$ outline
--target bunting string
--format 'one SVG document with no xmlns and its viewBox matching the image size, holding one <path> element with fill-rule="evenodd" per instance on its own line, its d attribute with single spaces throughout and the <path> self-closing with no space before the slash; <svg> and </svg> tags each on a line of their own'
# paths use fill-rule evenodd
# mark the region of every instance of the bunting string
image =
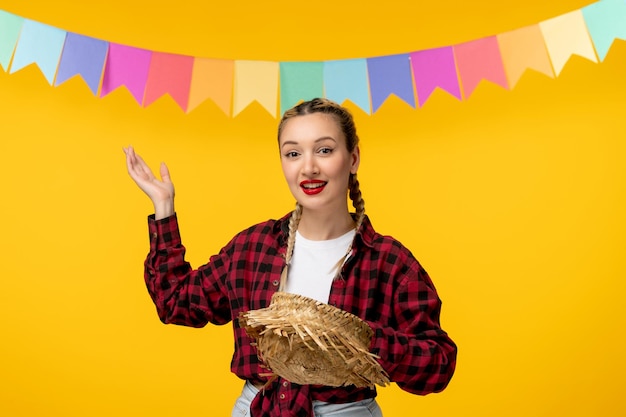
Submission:
<svg viewBox="0 0 626 417">
<path fill-rule="evenodd" d="M 5 72 L 14 73 L 32 64 L 38 67 L 50 85 L 58 86 L 75 76 L 81 77 L 95 96 L 103 97 L 124 86 L 141 107 L 146 107 L 168 94 L 184 112 L 189 113 L 207 100 L 213 101 L 227 116 L 235 117 L 256 100 L 273 118 L 300 101 L 323 96 L 340 103 L 349 100 L 368 114 L 375 113 L 392 94 L 413 107 L 422 107 L 437 88 L 460 100 L 468 100 L 483 79 L 507 89 L 513 89 L 526 70 L 531 69 L 552 78 L 557 77 L 573 54 L 595 63 L 602 62 L 616 39 L 626 40 L 626 0 L 601 0 L 585 7 L 523 28 L 454 45 L 393 55 L 341 60 L 288 62 L 213 59 L 159 52 L 111 42 L 73 33 L 0 10 L 0 66 Z"/>
</svg>

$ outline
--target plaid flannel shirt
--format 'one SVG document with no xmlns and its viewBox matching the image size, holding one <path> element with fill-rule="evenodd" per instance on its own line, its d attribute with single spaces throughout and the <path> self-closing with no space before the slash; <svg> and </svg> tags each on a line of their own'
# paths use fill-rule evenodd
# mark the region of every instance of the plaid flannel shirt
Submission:
<svg viewBox="0 0 626 417">
<path fill-rule="evenodd" d="M 367 217 L 356 234 L 352 253 L 343 267 L 341 278 L 333 281 L 328 303 L 364 319 L 374 331 L 370 351 L 380 357 L 379 362 L 395 383 L 403 390 L 420 395 L 441 391 L 447 386 L 455 370 L 457 347 L 439 325 L 441 302 L 429 276 L 407 248 L 393 238 L 376 233 Z M 237 319 L 240 312 L 267 307 L 273 293 L 278 290 L 281 272 L 284 266 L 289 214 L 278 220 L 270 220 L 253 226 L 237 234 L 218 254 L 211 257 L 208 263 L 195 269 L 184 259 L 185 248 L 182 244 L 176 215 L 158 221 L 149 215 L 150 251 L 145 261 L 145 281 L 161 322 L 195 327 L 232 322 L 235 346 L 230 370 L 239 377 L 258 383 L 269 382 L 261 375 L 268 372 L 259 361 L 253 342 L 239 324 Z M 295 384 L 278 377 L 266 385 L 252 403 L 252 417 L 312 416 L 312 400 L 333 403 L 347 403 L 377 396 L 375 388 L 335 387 Z"/>
</svg>

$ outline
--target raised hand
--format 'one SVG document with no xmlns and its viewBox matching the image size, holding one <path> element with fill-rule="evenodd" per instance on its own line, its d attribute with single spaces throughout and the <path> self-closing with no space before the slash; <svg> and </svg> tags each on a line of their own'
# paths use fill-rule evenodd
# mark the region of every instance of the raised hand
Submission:
<svg viewBox="0 0 626 417">
<path fill-rule="evenodd" d="M 156 219 L 168 217 L 174 213 L 174 202 L 175 190 L 167 166 L 162 162 L 160 166 L 160 179 L 157 178 L 145 162 L 134 150 L 132 146 L 123 149 L 126 156 L 126 162 L 128 173 L 141 190 L 149 197 L 154 206 Z"/>
</svg>

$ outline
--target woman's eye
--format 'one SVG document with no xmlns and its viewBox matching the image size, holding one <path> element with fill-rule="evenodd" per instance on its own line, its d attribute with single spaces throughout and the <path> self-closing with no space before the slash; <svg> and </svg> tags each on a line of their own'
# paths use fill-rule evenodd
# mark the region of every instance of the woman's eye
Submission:
<svg viewBox="0 0 626 417">
<path fill-rule="evenodd" d="M 288 152 L 284 155 L 288 158 L 294 158 L 298 156 L 298 153 L 295 151 L 292 151 Z"/>
<path fill-rule="evenodd" d="M 333 149 L 331 148 L 322 148 L 318 151 L 323 154 L 328 154 L 332 153 Z"/>
</svg>

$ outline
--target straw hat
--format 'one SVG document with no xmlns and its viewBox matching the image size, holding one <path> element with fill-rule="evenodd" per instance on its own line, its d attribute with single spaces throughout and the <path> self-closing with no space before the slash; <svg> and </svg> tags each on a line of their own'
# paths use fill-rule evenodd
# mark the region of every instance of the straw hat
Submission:
<svg viewBox="0 0 626 417">
<path fill-rule="evenodd" d="M 335 386 L 354 385 L 358 387 L 372 387 L 376 384 L 383 386 L 389 384 L 389 377 L 376 360 L 377 356 L 368 351 L 373 331 L 364 321 L 352 314 L 316 300 L 299 295 L 276 291 L 272 297 L 270 305 L 266 308 L 239 313 L 239 323 L 256 342 L 259 357 L 270 370 L 270 375 L 278 375 L 292 382 L 303 385 L 312 384 Z"/>
</svg>

